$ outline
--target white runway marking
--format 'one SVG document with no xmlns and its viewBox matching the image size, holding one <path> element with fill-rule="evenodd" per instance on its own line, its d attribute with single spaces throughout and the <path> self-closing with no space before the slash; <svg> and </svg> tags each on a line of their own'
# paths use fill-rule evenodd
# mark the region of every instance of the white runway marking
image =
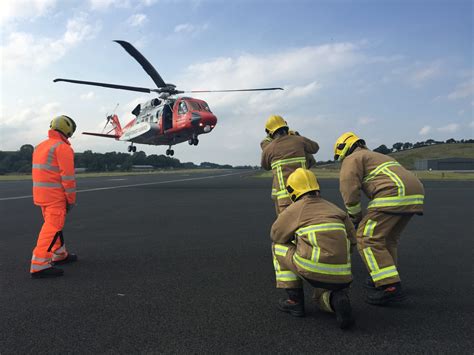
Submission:
<svg viewBox="0 0 474 355">
<path fill-rule="evenodd" d="M 128 179 L 125 178 L 118 178 L 114 179 L 108 179 L 108 181 L 123 181 Z"/>
<path fill-rule="evenodd" d="M 237 175 L 241 175 L 244 173 L 241 172 L 237 173 L 233 173 L 218 175 L 199 177 L 180 179 L 163 181 L 155 182 L 144 183 L 123 185 L 95 188 L 81 190 L 77 190 L 77 193 L 92 192 L 96 191 L 109 190 L 124 188 L 143 186 L 155 185 L 172 183 L 176 182 L 180 182 L 202 180 Z M 0 198 L 0 201 L 15 200 L 30 198 L 33 196 L 31 195 L 27 195 L 25 196 L 18 196 L 12 197 Z"/>
</svg>

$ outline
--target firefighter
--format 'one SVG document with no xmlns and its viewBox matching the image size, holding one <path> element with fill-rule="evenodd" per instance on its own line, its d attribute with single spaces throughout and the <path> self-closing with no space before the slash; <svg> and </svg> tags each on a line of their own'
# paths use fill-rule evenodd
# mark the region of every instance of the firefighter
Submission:
<svg viewBox="0 0 474 355">
<path fill-rule="evenodd" d="M 347 214 L 333 204 L 320 197 L 320 187 L 314 174 L 309 170 L 299 168 L 289 176 L 286 187 L 293 203 L 278 216 L 271 229 L 272 248 L 276 279 L 276 287 L 286 289 L 289 299 L 281 299 L 278 304 L 279 309 L 294 316 L 304 316 L 304 296 L 302 280 L 306 280 L 315 289 L 313 298 L 321 310 L 335 313 L 339 327 L 345 329 L 353 323 L 351 307 L 347 289 L 352 281 L 350 253 L 356 244 L 355 229 Z"/>
<path fill-rule="evenodd" d="M 306 155 L 306 159 L 307 167 L 308 169 L 316 166 L 316 161 L 312 153 L 307 153 Z M 260 144 L 262 151 L 268 143 L 269 144 L 273 139 L 268 133 L 267 136 L 262 140 Z M 299 132 L 298 131 L 290 130 L 289 128 L 288 135 L 295 135 L 300 136 Z"/>
<path fill-rule="evenodd" d="M 359 252 L 370 274 L 366 284 L 368 291 L 366 301 L 371 304 L 382 305 L 403 300 L 404 296 L 397 267 L 397 246 L 400 235 L 414 214 L 422 215 L 423 211 L 424 189 L 418 178 L 404 168 L 393 158 L 368 149 L 364 140 L 351 132 L 346 132 L 337 139 L 334 148 L 334 159 L 342 162 L 340 173 L 340 190 L 347 210 L 353 223 L 358 226 L 357 231 L 357 242 Z M 361 188 L 369 199 L 367 213 L 362 217 L 361 200 Z"/>
<path fill-rule="evenodd" d="M 275 202 L 275 209 L 277 215 L 290 205 L 291 201 L 285 187 L 287 177 L 295 170 L 299 167 L 306 168 L 310 168 L 314 162 L 312 155 L 318 153 L 319 147 L 317 143 L 305 137 L 294 134 L 290 135 L 287 123 L 281 116 L 275 115 L 271 115 L 266 122 L 265 127 L 268 143 L 262 142 L 262 149 L 261 166 L 266 170 L 272 170 L 273 175 L 272 198 Z"/>
<path fill-rule="evenodd" d="M 34 204 L 41 207 L 44 222 L 39 234 L 36 246 L 33 251 L 30 273 L 32 278 L 58 277 L 63 275 L 63 270 L 54 266 L 77 261 L 77 255 L 68 252 L 64 243 L 62 230 L 65 223 L 66 214 L 73 208 L 76 200 L 76 184 L 74 170 L 74 153 L 68 140 L 73 134 L 76 129 L 76 124 L 70 117 L 62 115 L 53 119 L 50 124 L 50 129 L 48 133 L 49 138 L 38 145 L 34 150 L 32 164 L 33 196 Z"/>
</svg>

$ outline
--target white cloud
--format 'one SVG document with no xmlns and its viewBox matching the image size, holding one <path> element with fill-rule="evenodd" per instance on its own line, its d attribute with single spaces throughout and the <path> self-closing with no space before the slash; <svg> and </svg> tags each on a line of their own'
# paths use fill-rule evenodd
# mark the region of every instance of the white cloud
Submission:
<svg viewBox="0 0 474 355">
<path fill-rule="evenodd" d="M 194 36 L 208 29 L 209 25 L 208 24 L 198 25 L 193 25 L 188 23 L 184 23 L 182 24 L 176 25 L 174 29 L 174 32 L 178 34 L 185 34 L 189 35 Z"/>
<path fill-rule="evenodd" d="M 454 91 L 447 95 L 448 100 L 455 100 L 467 98 L 473 98 L 474 96 L 474 77 L 469 80 L 458 85 Z"/>
<path fill-rule="evenodd" d="M 97 10 L 102 11 L 106 10 L 110 7 L 128 8 L 130 5 L 130 1 L 128 0 L 89 0 L 89 3 L 91 10 Z"/>
<path fill-rule="evenodd" d="M 474 121 L 471 121 L 468 126 L 473 129 L 474 129 Z"/>
<path fill-rule="evenodd" d="M 90 100 L 94 98 L 95 97 L 95 93 L 92 91 L 88 91 L 90 92 L 81 95 L 80 98 L 83 100 Z"/>
<path fill-rule="evenodd" d="M 360 117 L 358 120 L 358 124 L 361 125 L 367 125 L 376 121 L 377 120 L 371 117 L 367 117 L 367 116 L 365 117 Z"/>
<path fill-rule="evenodd" d="M 27 19 L 33 19 L 45 15 L 49 11 L 54 8 L 56 4 L 56 0 L 4 0 L 0 2 L 0 26 L 8 22 Z"/>
<path fill-rule="evenodd" d="M 19 148 L 24 143 L 36 144 L 42 139 L 46 139 L 49 123 L 52 118 L 63 113 L 61 110 L 61 105 L 57 102 L 49 102 L 47 103 L 33 105 L 9 112 L 2 112 L 2 118 L 0 122 L 1 141 L 0 150 L 10 150 Z M 21 130 L 21 138 L 17 135 Z"/>
<path fill-rule="evenodd" d="M 133 8 L 137 9 L 140 8 L 153 6 L 159 0 L 88 0 L 89 8 L 93 11 L 105 11 L 111 8 L 121 8 L 126 9 Z"/>
<path fill-rule="evenodd" d="M 135 14 L 129 17 L 127 21 L 128 24 L 133 27 L 140 27 L 144 25 L 148 22 L 148 19 L 146 15 L 144 14 L 138 13 L 140 14 Z"/>
<path fill-rule="evenodd" d="M 59 60 L 71 49 L 83 41 L 94 37 L 100 28 L 97 24 L 91 24 L 88 20 L 87 15 L 82 13 L 68 20 L 64 34 L 57 38 L 37 37 L 31 33 L 17 32 L 10 33 L 5 42 L 0 48 L 0 54 L 2 58 L 2 70 L 13 70 L 21 67 L 25 67 L 35 69 L 41 69 Z"/>
<path fill-rule="evenodd" d="M 422 127 L 420 131 L 419 132 L 420 135 L 425 136 L 429 134 L 431 131 L 432 133 L 432 127 L 428 125 L 427 125 L 423 127 Z"/>
<path fill-rule="evenodd" d="M 446 133 L 453 133 L 459 130 L 459 124 L 455 123 L 451 123 L 447 125 L 442 127 L 437 128 L 438 131 Z"/>
<path fill-rule="evenodd" d="M 419 88 L 427 82 L 431 80 L 440 76 L 441 72 L 441 62 L 437 61 L 417 69 L 409 75 L 408 80 L 414 87 Z"/>
<path fill-rule="evenodd" d="M 205 85 L 209 89 L 230 88 L 238 86 L 245 87 L 274 83 L 280 86 L 288 82 L 301 84 L 316 81 L 322 76 L 336 72 L 363 62 L 365 59 L 363 55 L 359 53 L 359 48 L 353 43 L 337 43 L 318 46 L 297 48 L 265 55 L 259 55 L 245 54 L 235 58 L 227 57 L 221 57 L 207 62 L 195 64 L 188 67 L 185 76 L 185 82 L 201 86 Z"/>
</svg>

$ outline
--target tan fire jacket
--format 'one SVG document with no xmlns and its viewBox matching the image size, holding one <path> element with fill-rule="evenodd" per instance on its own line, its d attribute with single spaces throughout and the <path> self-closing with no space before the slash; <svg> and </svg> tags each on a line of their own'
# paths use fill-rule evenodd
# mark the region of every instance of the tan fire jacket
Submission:
<svg viewBox="0 0 474 355">
<path fill-rule="evenodd" d="M 309 169 L 316 166 L 316 161 L 312 153 L 306 153 L 306 165 L 307 169 Z M 267 135 L 260 143 L 260 144 L 262 151 L 264 150 L 265 146 L 269 144 L 273 139 L 269 136 Z M 291 135 L 295 135 L 300 136 L 299 132 L 289 130 L 288 134 Z"/>
<path fill-rule="evenodd" d="M 370 201 L 368 205 L 368 210 L 396 213 L 423 213 L 424 188 L 419 179 L 389 156 L 361 148 L 356 148 L 354 152 L 348 156 L 343 160 L 340 172 L 340 190 L 346 207 L 350 215 L 355 216 L 361 213 L 361 197 L 360 190 L 362 189 Z"/>
<path fill-rule="evenodd" d="M 301 199 L 291 205 L 280 214 L 271 229 L 271 239 L 276 243 L 283 244 L 292 242 L 296 244 L 296 251 L 293 257 L 293 261 L 299 273 L 306 278 L 332 283 L 344 283 L 352 281 L 350 252 L 356 241 L 354 227 L 347 214 L 336 206 L 320 197 L 312 196 L 303 196 Z"/>
<path fill-rule="evenodd" d="M 261 158 L 261 165 L 263 169 L 268 170 L 272 169 L 273 175 L 272 198 L 279 200 L 284 199 L 290 199 L 286 189 L 286 181 L 289 175 L 299 167 L 308 168 L 312 167 L 308 163 L 307 156 L 318 153 L 319 147 L 317 143 L 305 137 L 296 135 L 287 135 L 276 138 L 264 145 Z"/>
</svg>

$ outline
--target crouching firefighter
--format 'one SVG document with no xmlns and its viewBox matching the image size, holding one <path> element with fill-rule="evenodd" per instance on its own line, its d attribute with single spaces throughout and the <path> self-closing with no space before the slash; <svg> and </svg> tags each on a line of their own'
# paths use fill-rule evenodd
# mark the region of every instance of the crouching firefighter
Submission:
<svg viewBox="0 0 474 355">
<path fill-rule="evenodd" d="M 64 242 L 62 229 L 65 223 L 66 215 L 74 205 L 76 200 L 76 184 L 74 170 L 74 153 L 68 140 L 73 134 L 76 129 L 76 123 L 69 117 L 64 115 L 55 118 L 51 121 L 48 133 L 49 138 L 38 145 L 34 150 L 32 164 L 33 196 L 34 204 L 41 207 L 44 221 L 38 237 L 36 246 L 33 251 L 30 272 L 32 278 L 54 277 L 63 275 L 63 270 L 54 266 L 76 261 L 78 256 L 67 252 Z"/>
<path fill-rule="evenodd" d="M 289 135 L 289 129 L 286 121 L 281 116 L 273 115 L 267 119 L 265 126 L 265 130 L 268 136 L 261 144 L 262 149 L 261 164 L 262 168 L 266 170 L 272 170 L 273 175 L 272 198 L 275 203 L 275 209 L 277 215 L 292 203 L 285 188 L 286 180 L 290 174 L 298 168 L 310 168 L 315 162 L 312 155 L 318 153 L 319 147 L 317 143 L 305 137 L 294 134 Z"/>
<path fill-rule="evenodd" d="M 339 137 L 334 145 L 335 160 L 342 161 L 340 173 L 340 191 L 348 212 L 354 224 L 358 225 L 357 232 L 357 243 L 359 252 L 371 276 L 365 281 L 368 292 L 366 300 L 369 304 L 383 305 L 393 302 L 398 302 L 404 299 L 397 267 L 397 248 L 400 235 L 414 214 L 423 214 L 424 189 L 420 180 L 389 156 L 372 151 L 367 148 L 365 142 L 352 132 L 347 132 Z M 361 188 L 369 200 L 367 213 L 362 217 L 361 200 Z"/>
<path fill-rule="evenodd" d="M 288 299 L 281 299 L 278 304 L 279 309 L 294 316 L 304 316 L 305 312 L 304 304 L 303 279 L 315 288 L 313 298 L 321 310 L 335 313 L 338 325 L 343 329 L 353 324 L 352 311 L 348 293 L 348 287 L 352 281 L 351 264 L 351 252 L 356 243 L 354 227 L 347 214 L 333 204 L 320 197 L 320 187 L 314 174 L 308 170 L 299 168 L 289 176 L 287 183 L 287 190 L 293 203 L 280 214 L 274 223 L 271 230 L 272 248 L 276 279 L 276 287 L 285 289 L 288 295 Z"/>
</svg>

